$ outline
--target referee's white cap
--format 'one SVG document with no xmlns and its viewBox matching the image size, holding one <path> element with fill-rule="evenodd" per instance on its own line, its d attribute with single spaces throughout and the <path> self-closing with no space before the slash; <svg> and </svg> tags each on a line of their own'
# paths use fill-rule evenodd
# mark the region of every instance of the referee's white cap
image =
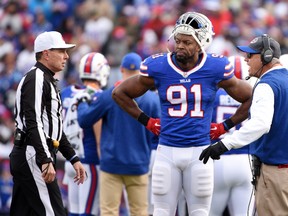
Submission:
<svg viewBox="0 0 288 216">
<path fill-rule="evenodd" d="M 68 49 L 72 48 L 76 46 L 75 44 L 67 44 L 64 40 L 61 34 L 62 33 L 60 33 L 56 31 L 47 31 L 42 33 L 37 36 L 34 42 L 34 49 L 35 53 L 41 52 L 45 50 L 54 49 Z"/>
</svg>

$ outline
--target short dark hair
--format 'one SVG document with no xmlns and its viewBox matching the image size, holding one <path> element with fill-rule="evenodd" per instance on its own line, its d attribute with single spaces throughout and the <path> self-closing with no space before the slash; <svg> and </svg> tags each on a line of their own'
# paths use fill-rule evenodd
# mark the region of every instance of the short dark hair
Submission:
<svg viewBox="0 0 288 216">
<path fill-rule="evenodd" d="M 36 61 L 40 60 L 42 56 L 42 52 L 37 52 L 35 55 Z"/>
</svg>

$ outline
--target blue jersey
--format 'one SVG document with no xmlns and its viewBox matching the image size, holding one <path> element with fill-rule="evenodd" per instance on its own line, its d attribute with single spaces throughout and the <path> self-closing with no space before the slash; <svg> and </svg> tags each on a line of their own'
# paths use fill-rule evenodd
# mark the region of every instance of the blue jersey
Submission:
<svg viewBox="0 0 288 216">
<path fill-rule="evenodd" d="M 220 88 L 217 92 L 216 97 L 214 104 L 214 109 L 212 117 L 212 122 L 219 123 L 220 123 L 229 118 L 235 113 L 238 108 L 240 104 L 240 103 L 227 94 L 227 93 L 224 89 Z M 249 150 L 249 146 L 244 146 L 244 147 L 236 149 L 231 149 L 231 150 L 224 153 L 225 154 L 248 154 Z M 241 124 L 239 124 L 234 127 L 230 129 L 227 133 L 231 133 L 235 130 L 238 130 L 241 126 Z M 220 136 L 220 139 L 215 140 L 211 140 L 212 144 L 218 141 L 224 137 L 221 137 L 226 135 L 224 135 Z"/>
<path fill-rule="evenodd" d="M 161 130 L 159 142 L 161 144 L 169 146 L 182 147 L 201 146 L 210 144 L 210 138 L 209 134 L 215 96 L 218 89 L 217 85 L 219 81 L 230 79 L 233 75 L 233 67 L 226 57 L 204 53 L 200 56 L 198 64 L 192 69 L 188 71 L 182 71 L 175 61 L 175 56 L 171 53 L 161 53 L 152 56 L 145 59 L 141 66 L 140 71 L 143 76 L 148 76 L 153 78 L 160 98 L 161 110 Z"/>
<path fill-rule="evenodd" d="M 79 126 L 77 116 L 77 109 L 75 105 L 77 101 L 74 96 L 78 93 L 86 90 L 85 86 L 76 86 L 72 85 L 65 88 L 61 91 L 61 98 L 63 102 L 63 129 L 68 139 L 75 150 L 80 159 L 82 163 L 93 164 L 99 164 L 99 157 L 98 159 L 96 140 L 94 132 L 92 126 L 84 129 L 84 130 Z M 97 99 L 97 98 L 102 92 L 102 90 L 97 90 L 92 96 L 92 101 Z"/>
<path fill-rule="evenodd" d="M 101 140 L 100 144 L 101 148 L 100 169 L 109 173 L 127 175 L 141 175 L 147 173 L 149 169 L 151 146 L 151 132 L 149 131 L 141 124 L 118 106 L 112 97 L 112 92 L 114 88 L 113 86 L 112 88 L 105 90 L 97 100 L 89 105 L 86 103 L 81 103 L 78 107 L 78 117 L 80 126 L 84 128 L 89 127 L 95 122 L 102 118 L 102 127 Z M 157 111 L 159 100 L 157 96 L 154 92 L 149 91 L 140 97 L 136 98 L 136 101 L 141 109 L 148 115 L 155 118 L 159 116 L 160 111 Z"/>
<path fill-rule="evenodd" d="M 269 85 L 272 89 L 274 94 L 274 113 L 272 123 L 269 132 L 265 134 L 257 140 L 252 143 L 250 147 L 251 154 L 258 156 L 260 160 L 264 163 L 274 165 L 284 164 L 288 164 L 288 123 L 287 125 L 288 114 L 287 110 L 288 104 L 288 74 L 286 69 L 282 68 L 281 69 L 277 69 L 263 75 L 260 80 L 256 85 L 261 83 L 265 83 Z"/>
</svg>

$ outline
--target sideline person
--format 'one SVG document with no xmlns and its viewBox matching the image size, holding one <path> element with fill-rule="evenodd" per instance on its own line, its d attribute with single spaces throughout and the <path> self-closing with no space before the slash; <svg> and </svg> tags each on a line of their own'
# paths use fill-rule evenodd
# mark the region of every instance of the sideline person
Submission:
<svg viewBox="0 0 288 216">
<path fill-rule="evenodd" d="M 238 149 L 233 149 L 222 156 L 221 160 L 214 161 L 214 187 L 210 212 L 210 216 L 222 216 L 227 205 L 230 215 L 249 216 L 253 210 L 254 202 L 253 186 L 251 183 L 252 178 L 251 165 L 251 155 L 249 155 L 249 146 L 245 146 Z M 219 124 L 234 114 L 240 104 L 240 103 L 231 98 L 224 89 L 220 88 L 217 92 L 214 107 L 210 135 L 212 144 L 220 140 L 213 129 Z M 235 76 L 239 79 L 246 80 L 249 68 L 243 56 L 238 55 L 228 57 L 229 61 L 233 64 Z M 229 133 L 239 129 L 244 122 L 242 122 L 229 130 Z M 251 78 L 246 81 L 253 87 L 255 84 L 255 79 Z M 220 137 L 221 138 L 228 134 L 228 132 Z M 250 214 L 246 213 L 250 211 Z"/>
<path fill-rule="evenodd" d="M 153 134 L 119 107 L 112 98 L 112 92 L 115 87 L 113 86 L 102 93 L 95 102 L 87 103 L 83 102 L 78 105 L 78 119 L 79 125 L 83 128 L 89 127 L 100 119 L 102 119 L 102 129 L 100 145 L 101 152 L 100 163 L 100 208 L 101 216 L 119 216 L 119 209 L 123 188 L 127 191 L 130 216 L 148 216 L 148 175 L 152 142 L 151 138 Z M 124 81 L 139 74 L 140 65 L 142 58 L 137 54 L 132 52 L 125 55 L 122 60 L 120 68 L 122 75 Z M 157 118 L 160 114 L 159 100 L 155 92 L 149 91 L 144 95 L 136 99 L 142 109 L 154 118 L 155 122 L 159 122 Z M 115 85 L 119 85 L 119 81 Z"/>
<path fill-rule="evenodd" d="M 265 34 L 253 39 L 248 46 L 238 46 L 238 49 L 247 54 L 245 60 L 250 68 L 249 71 L 249 76 L 258 78 L 259 79 L 254 88 L 252 103 L 250 109 L 250 117 L 241 128 L 205 149 L 201 154 L 199 159 L 206 163 L 208 162 L 209 158 L 216 159 L 220 159 L 220 155 L 229 150 L 239 148 L 244 146 L 250 144 L 250 154 L 252 154 L 253 174 L 253 181 L 255 192 L 256 211 L 259 216 L 272 215 L 270 216 L 283 215 L 287 215 L 288 205 L 288 171 L 288 154 L 287 150 L 288 146 L 288 141 L 287 137 L 288 131 L 288 126 L 287 122 L 288 116 L 288 87 L 288 71 L 280 62 L 281 51 L 279 43 L 268 35 Z"/>
<path fill-rule="evenodd" d="M 110 67 L 105 56 L 100 53 L 94 52 L 86 53 L 80 60 L 78 73 L 82 83 L 68 86 L 61 91 L 61 98 L 63 102 L 63 129 L 68 139 L 81 161 L 89 177 L 82 185 L 76 185 L 73 178 L 75 174 L 75 172 L 69 161 L 65 161 L 65 174 L 63 180 L 63 184 L 66 184 L 68 188 L 68 206 L 69 216 L 73 216 L 77 215 L 82 216 L 100 216 L 99 197 L 99 176 L 100 138 L 102 122 L 100 120 L 90 127 L 88 127 L 84 130 L 79 126 L 77 116 L 77 108 L 78 98 L 87 95 L 92 101 L 96 100 L 103 91 L 102 88 L 105 88 L 107 84 L 110 71 Z"/>
</svg>

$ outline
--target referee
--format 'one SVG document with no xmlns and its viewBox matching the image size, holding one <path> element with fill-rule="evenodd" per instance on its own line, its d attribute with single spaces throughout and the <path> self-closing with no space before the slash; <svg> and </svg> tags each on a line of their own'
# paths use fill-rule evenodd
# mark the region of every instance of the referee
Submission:
<svg viewBox="0 0 288 216">
<path fill-rule="evenodd" d="M 36 64 L 22 79 L 19 84 L 16 95 L 15 112 L 15 120 L 16 128 L 14 140 L 14 146 L 10 156 L 10 168 L 14 183 L 13 188 L 12 201 L 10 211 L 10 216 L 66 216 L 66 211 L 63 205 L 60 191 L 56 177 L 56 154 L 58 150 L 64 157 L 71 162 L 75 170 L 75 183 L 79 184 L 84 182 L 85 178 L 85 170 L 79 159 L 62 130 L 62 107 L 59 92 L 56 85 L 56 81 L 53 77 L 55 74 L 63 70 L 69 57 L 66 51 L 76 46 L 73 44 L 66 44 L 59 32 L 51 31 L 38 35 L 34 43 L 34 50 L 36 54 Z"/>
</svg>

